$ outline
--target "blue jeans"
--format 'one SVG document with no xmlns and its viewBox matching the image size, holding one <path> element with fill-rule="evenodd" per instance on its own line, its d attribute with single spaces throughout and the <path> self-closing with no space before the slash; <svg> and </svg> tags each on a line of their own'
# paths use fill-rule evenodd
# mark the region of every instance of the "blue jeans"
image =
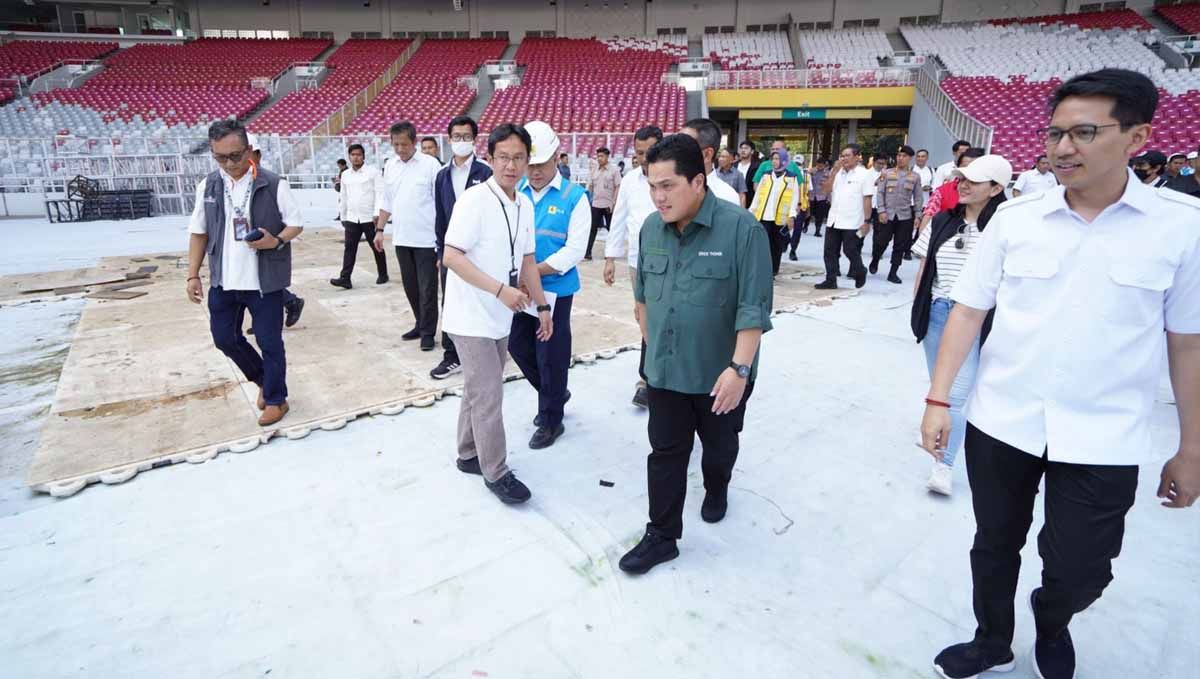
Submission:
<svg viewBox="0 0 1200 679">
<path fill-rule="evenodd" d="M 280 405 L 287 399 L 286 376 L 286 359 L 282 337 L 283 319 L 283 293 L 279 291 L 264 295 L 256 291 L 226 291 L 219 287 L 209 287 L 208 306 L 210 317 L 210 328 L 215 346 L 234 362 L 248 380 L 262 387 L 265 402 L 269 405 Z M 262 351 L 262 356 L 250 345 L 242 331 L 246 311 L 250 313 L 256 341 Z"/>
<path fill-rule="evenodd" d="M 966 418 L 964 414 L 964 406 L 974 386 L 979 364 L 980 345 L 978 337 L 955 378 L 949 394 L 951 422 L 951 431 L 950 438 L 946 445 L 943 462 L 952 466 L 966 436 Z M 945 298 L 935 298 L 932 305 L 927 333 L 922 343 L 925 353 L 931 380 L 942 336 L 954 302 Z"/>
</svg>

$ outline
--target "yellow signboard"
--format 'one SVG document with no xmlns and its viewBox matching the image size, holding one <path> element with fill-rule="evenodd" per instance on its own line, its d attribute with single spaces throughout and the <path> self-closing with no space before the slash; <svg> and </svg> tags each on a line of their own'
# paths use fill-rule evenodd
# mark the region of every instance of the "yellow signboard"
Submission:
<svg viewBox="0 0 1200 679">
<path fill-rule="evenodd" d="M 821 108 L 825 109 L 846 108 L 912 107 L 915 96 L 915 87 L 901 87 L 837 88 L 728 90 L 708 90 L 706 94 L 709 108 L 738 109 L 771 109 L 780 111 L 784 109 Z M 829 117 L 834 117 L 832 110 Z"/>
</svg>

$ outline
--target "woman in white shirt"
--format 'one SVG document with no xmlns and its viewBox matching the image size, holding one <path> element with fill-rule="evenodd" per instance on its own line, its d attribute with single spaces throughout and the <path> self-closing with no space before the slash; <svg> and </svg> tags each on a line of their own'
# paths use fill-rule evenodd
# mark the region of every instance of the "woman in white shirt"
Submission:
<svg viewBox="0 0 1200 679">
<path fill-rule="evenodd" d="M 950 294 L 961 270 L 973 253 L 990 218 L 1005 199 L 1004 189 L 1012 174 L 1011 164 L 1000 155 L 986 155 L 954 171 L 953 177 L 958 177 L 958 206 L 936 216 L 931 227 L 924 230 L 912 253 L 922 261 L 916 284 L 911 321 L 914 334 L 923 345 L 931 378 L 947 319 L 954 304 Z M 942 461 L 935 461 L 927 486 L 928 490 L 949 496 L 952 492 L 952 466 L 964 439 L 966 424 L 963 408 L 973 387 L 978 366 L 981 340 L 977 341 L 956 377 L 950 396 L 949 407 L 954 427 L 949 441 L 943 441 Z M 980 338 L 986 338 L 989 322 Z"/>
</svg>

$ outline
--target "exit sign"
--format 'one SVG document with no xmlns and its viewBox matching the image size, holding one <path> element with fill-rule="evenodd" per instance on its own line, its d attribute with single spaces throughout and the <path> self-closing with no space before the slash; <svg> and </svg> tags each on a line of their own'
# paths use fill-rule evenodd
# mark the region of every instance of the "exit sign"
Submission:
<svg viewBox="0 0 1200 679">
<path fill-rule="evenodd" d="M 826 119 L 826 109 L 784 109 L 782 112 L 782 119 L 787 120 L 807 120 Z"/>
</svg>

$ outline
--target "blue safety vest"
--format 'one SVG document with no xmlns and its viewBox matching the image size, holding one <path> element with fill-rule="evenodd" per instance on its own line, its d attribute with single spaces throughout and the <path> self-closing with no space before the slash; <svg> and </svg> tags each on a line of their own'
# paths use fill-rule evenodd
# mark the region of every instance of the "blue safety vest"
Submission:
<svg viewBox="0 0 1200 679">
<path fill-rule="evenodd" d="M 535 202 L 534 223 L 536 238 L 536 261 L 540 263 L 566 245 L 571 214 L 577 205 L 585 196 L 583 187 L 560 178 L 560 185 L 566 188 L 562 190 L 549 187 L 539 202 Z M 580 281 L 577 269 L 573 268 L 560 274 L 543 275 L 541 279 L 543 289 L 554 293 L 559 296 L 574 295 L 580 288 Z M 533 190 L 526 179 L 522 179 L 517 188 L 533 201 Z"/>
</svg>

